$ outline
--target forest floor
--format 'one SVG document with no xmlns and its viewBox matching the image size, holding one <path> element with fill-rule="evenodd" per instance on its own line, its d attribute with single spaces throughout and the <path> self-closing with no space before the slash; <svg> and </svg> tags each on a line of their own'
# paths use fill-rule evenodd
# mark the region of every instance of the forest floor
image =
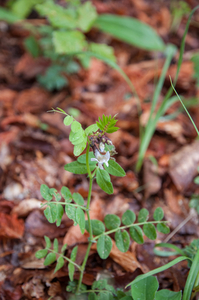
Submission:
<svg viewBox="0 0 199 300">
<path fill-rule="evenodd" d="M 47 221 L 40 206 L 43 200 L 40 194 L 40 185 L 44 183 L 58 190 L 63 186 L 67 186 L 73 192 L 78 192 L 86 199 L 88 192 L 88 181 L 85 175 L 74 175 L 64 170 L 64 165 L 74 160 L 73 148 L 68 139 L 70 130 L 63 124 L 63 115 L 47 112 L 53 108 L 59 107 L 68 113 L 72 107 L 80 111 L 77 120 L 86 128 L 104 114 L 117 115 L 119 131 L 110 136 L 117 152 L 116 161 L 126 170 L 126 177 L 122 178 L 112 177 L 114 189 L 113 195 L 106 195 L 95 183 L 91 207 L 96 218 L 102 221 L 106 214 L 111 213 L 120 216 L 129 208 L 137 214 L 141 208 L 148 208 L 151 217 L 156 207 L 162 207 L 172 233 L 177 226 L 187 219 L 186 223 L 168 240 L 182 249 L 195 239 L 199 239 L 198 215 L 188 208 L 192 194 L 199 194 L 199 186 L 194 183 L 194 177 L 198 174 L 199 156 L 197 136 L 194 128 L 179 102 L 169 108 L 167 116 L 177 112 L 176 117 L 158 122 L 156 130 L 146 153 L 142 169 L 138 174 L 134 169 L 138 157 L 139 143 L 139 122 L 135 97 L 121 75 L 101 61 L 93 58 L 89 70 L 82 69 L 76 74 L 68 76 L 69 86 L 61 90 L 50 92 L 41 87 L 35 77 L 46 69 L 46 62 L 41 58 L 34 59 L 25 50 L 23 41 L 28 32 L 18 26 L 0 22 L 0 188 L 0 300 L 48 299 L 51 295 L 55 300 L 67 299 L 66 286 L 69 279 L 66 265 L 54 274 L 54 266 L 45 267 L 42 261 L 35 258 L 35 252 L 45 246 L 44 235 L 52 239 L 57 238 L 61 247 L 64 242 L 68 244 L 67 256 L 71 254 L 71 248 L 78 244 L 79 248 L 77 261 L 81 265 L 86 249 L 86 238 L 80 234 L 78 226 L 74 227 L 73 222 L 65 216 L 59 228 Z M 95 249 L 91 251 L 83 280 L 84 284 L 90 286 L 96 278 L 106 276 L 111 278 L 115 287 L 123 288 L 138 275 L 169 262 L 173 257 L 160 258 L 153 253 L 154 244 L 165 241 L 166 236 L 159 234 L 156 242 L 146 238 L 143 246 L 132 242 L 129 251 L 123 254 L 113 246 L 109 259 L 104 260 L 100 259 Z M 150 109 L 150 101 L 153 95 L 157 79 L 160 74 L 164 59 L 153 52 L 145 51 L 123 43 L 93 29 L 88 35 L 90 40 L 104 41 L 114 48 L 118 63 L 131 80 L 141 101 L 142 112 L 140 123 L 146 124 Z M 133 16 L 153 27 L 166 43 L 174 43 L 179 49 L 187 20 L 185 15 L 175 32 L 171 32 L 172 14 L 166 1 L 125 0 L 121 1 L 97 1 L 92 1 L 99 13 L 108 13 Z M 184 56 L 176 88 L 179 94 L 188 100 L 195 99 L 195 105 L 188 107 L 197 127 L 199 128 L 199 115 L 198 102 L 199 92 L 194 75 L 194 66 L 190 58 L 193 53 L 199 51 L 199 10 L 193 17 L 186 40 Z M 160 287 L 178 291 L 183 289 L 189 269 L 186 260 L 158 275 Z M 177 65 L 179 50 L 168 71 L 161 94 L 160 103 L 170 86 L 169 76 L 174 79 Z M 197 5 L 197 1 L 186 1 L 192 9 Z M 151 157 L 156 158 L 157 164 L 152 161 Z M 75 280 L 80 275 L 75 271 Z"/>
</svg>

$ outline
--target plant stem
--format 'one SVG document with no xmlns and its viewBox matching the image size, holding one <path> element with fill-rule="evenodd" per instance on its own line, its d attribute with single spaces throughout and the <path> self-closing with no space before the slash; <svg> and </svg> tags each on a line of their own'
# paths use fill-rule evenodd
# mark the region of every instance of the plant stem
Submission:
<svg viewBox="0 0 199 300">
<path fill-rule="evenodd" d="M 91 221 L 90 216 L 89 208 L 90 206 L 92 189 L 93 177 L 90 170 L 89 163 L 89 151 L 90 147 L 88 144 L 86 152 L 86 163 L 88 172 L 89 180 L 89 189 L 87 201 L 87 205 L 86 207 L 87 211 L 86 212 L 88 220 L 88 229 L 90 237 L 89 238 L 89 242 L 86 253 L 84 259 L 84 260 L 81 266 L 80 275 L 77 288 L 76 294 L 78 294 L 79 293 L 82 281 L 85 268 L 88 258 L 89 254 L 93 241 L 93 237 Z"/>
</svg>

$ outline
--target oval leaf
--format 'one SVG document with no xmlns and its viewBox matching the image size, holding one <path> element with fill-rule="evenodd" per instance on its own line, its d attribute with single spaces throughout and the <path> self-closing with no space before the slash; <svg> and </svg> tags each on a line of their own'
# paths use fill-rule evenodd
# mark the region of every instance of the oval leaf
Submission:
<svg viewBox="0 0 199 300">
<path fill-rule="evenodd" d="M 170 232 L 170 228 L 163 223 L 158 223 L 157 226 L 157 230 L 162 233 L 165 234 L 171 233 Z"/>
<path fill-rule="evenodd" d="M 104 222 L 102 222 L 99 220 L 91 220 L 92 231 L 94 236 L 97 236 L 103 233 L 104 231 L 105 233 L 105 227 L 103 223 Z M 89 232 L 88 221 L 89 220 L 86 220 L 85 227 L 88 232 Z"/>
<path fill-rule="evenodd" d="M 109 160 L 108 165 L 109 163 L 108 168 L 104 163 L 104 167 L 106 171 L 110 174 L 115 176 L 124 177 L 126 174 L 122 167 L 116 162 L 113 160 Z"/>
<path fill-rule="evenodd" d="M 112 214 L 107 214 L 104 219 L 104 222 L 107 229 L 110 230 L 118 228 L 120 226 L 121 222 L 120 218 L 116 215 Z"/>
<path fill-rule="evenodd" d="M 95 133 L 98 129 L 98 128 L 97 124 L 93 124 L 89 126 L 85 129 L 85 132 L 87 136 L 93 133 L 94 131 Z"/>
<path fill-rule="evenodd" d="M 71 129 L 74 133 L 77 132 L 82 129 L 82 127 L 80 123 L 76 121 L 73 121 L 71 127 Z"/>
<path fill-rule="evenodd" d="M 77 161 L 82 164 L 86 164 L 86 154 L 83 154 L 77 158 Z M 89 152 L 89 165 L 96 165 L 97 162 L 95 161 L 91 161 L 91 158 L 95 158 L 94 154 L 92 153 L 94 152 Z"/>
<path fill-rule="evenodd" d="M 97 183 L 101 189 L 107 193 L 108 194 L 112 194 L 113 192 L 113 187 L 111 182 L 110 181 L 110 177 L 106 170 L 103 170 L 98 168 L 96 174 L 96 179 Z"/>
<path fill-rule="evenodd" d="M 42 184 L 40 188 L 40 192 L 42 197 L 46 200 L 48 201 L 52 200 L 53 197 L 52 196 L 50 193 L 50 190 L 48 186 L 44 184 Z"/>
<path fill-rule="evenodd" d="M 82 194 L 77 193 L 73 193 L 73 197 L 72 195 L 74 201 L 79 205 L 83 206 L 84 204 L 84 198 L 80 195 Z"/>
<path fill-rule="evenodd" d="M 79 225 L 80 229 L 82 234 L 84 234 L 85 228 L 85 216 L 83 210 L 79 207 L 77 207 L 76 212 L 76 220 Z"/>
<path fill-rule="evenodd" d="M 137 226 L 130 227 L 129 232 L 132 239 L 139 244 L 143 244 L 144 242 L 142 230 L 139 226 L 135 225 Z"/>
<path fill-rule="evenodd" d="M 76 161 L 75 161 L 73 162 L 72 162 L 68 164 L 67 163 L 64 167 L 65 170 L 70 172 L 74 174 L 86 174 L 88 173 L 86 165 L 84 165 Z M 95 166 L 90 166 L 90 170 L 93 171 L 95 168 Z"/>
<path fill-rule="evenodd" d="M 146 222 L 148 219 L 149 213 L 147 209 L 144 208 L 140 210 L 138 216 L 138 221 L 139 223 Z"/>
<path fill-rule="evenodd" d="M 62 219 L 63 213 L 64 215 L 64 210 L 62 205 L 61 204 L 57 204 L 56 207 L 57 207 L 57 211 L 56 220 L 57 218 L 56 226 L 60 226 Z"/>
<path fill-rule="evenodd" d="M 101 235 L 97 242 L 97 251 L 99 255 L 102 259 L 106 259 L 109 255 L 111 251 L 112 247 L 112 242 L 110 237 L 106 235 L 102 235 L 102 237 Z"/>
<path fill-rule="evenodd" d="M 65 206 L 65 211 L 69 219 L 72 219 L 74 222 L 75 227 L 77 225 L 76 214 L 76 207 L 72 205 L 69 204 Z"/>
<path fill-rule="evenodd" d="M 127 210 L 122 216 L 122 223 L 125 225 L 130 225 L 134 223 L 136 219 L 136 216 L 134 212 L 130 210 Z"/>
<path fill-rule="evenodd" d="M 68 265 L 69 275 L 70 280 L 73 281 L 73 279 L 75 268 L 74 264 L 70 262 Z M 74 247 L 71 253 L 70 259 L 74 262 L 75 262 L 76 257 L 78 249 L 78 246 L 77 246 L 75 247 Z"/>
<path fill-rule="evenodd" d="M 44 214 L 47 219 L 49 222 L 50 223 L 54 223 L 56 221 L 57 217 L 57 209 L 56 204 L 52 203 L 49 203 L 49 206 L 44 210 Z"/>
<path fill-rule="evenodd" d="M 78 145 L 76 144 L 82 143 L 86 136 L 85 137 L 85 133 L 83 129 L 82 128 L 76 132 L 71 131 L 69 135 L 69 141 L 74 145 Z"/>
<path fill-rule="evenodd" d="M 48 250 L 51 246 L 51 242 L 49 237 L 45 236 L 44 237 L 46 243 L 46 247 Z"/>
<path fill-rule="evenodd" d="M 43 258 L 47 255 L 48 251 L 47 249 L 40 249 L 42 250 L 38 250 L 35 254 L 35 256 L 38 260 L 39 259 Z"/>
<path fill-rule="evenodd" d="M 72 200 L 72 195 L 70 191 L 67 187 L 66 188 L 65 186 L 61 188 L 61 193 L 63 197 L 66 201 L 67 202 L 71 202 Z"/>
<path fill-rule="evenodd" d="M 87 142 L 87 138 L 85 137 L 83 141 L 80 143 L 74 146 L 74 150 L 73 153 L 75 156 L 79 156 L 84 150 L 86 148 Z"/>
<path fill-rule="evenodd" d="M 149 239 L 154 240 L 155 240 L 157 236 L 156 229 L 154 225 L 155 224 L 144 224 L 143 229 L 144 233 Z"/>
<path fill-rule="evenodd" d="M 153 216 L 154 220 L 158 221 L 162 220 L 164 216 L 164 212 L 162 208 L 160 207 L 156 208 L 156 210 L 154 212 Z"/>
<path fill-rule="evenodd" d="M 55 269 L 54 272 L 55 273 L 64 266 L 64 260 L 62 256 L 60 256 L 57 260 L 57 264 Z"/>
<path fill-rule="evenodd" d="M 54 251 L 58 253 L 58 241 L 56 237 L 54 240 L 53 247 Z"/>
<path fill-rule="evenodd" d="M 47 266 L 55 262 L 56 260 L 56 254 L 51 252 L 52 253 L 49 253 L 46 257 L 44 262 L 44 266 Z"/>
<path fill-rule="evenodd" d="M 141 300 L 139 299 L 146 300 L 154 300 L 155 294 L 159 286 L 158 282 L 156 278 L 157 277 L 150 276 L 146 278 L 145 278 L 134 284 L 131 284 L 131 293 L 133 297 L 134 300 Z"/>
<path fill-rule="evenodd" d="M 63 122 L 65 126 L 69 126 L 73 121 L 73 117 L 68 115 L 68 116 L 65 117 L 63 121 Z"/>
<path fill-rule="evenodd" d="M 128 233 L 125 229 L 123 232 L 120 230 L 115 233 L 115 237 L 116 245 L 121 252 L 126 252 L 129 248 L 130 242 L 130 238 Z"/>
</svg>

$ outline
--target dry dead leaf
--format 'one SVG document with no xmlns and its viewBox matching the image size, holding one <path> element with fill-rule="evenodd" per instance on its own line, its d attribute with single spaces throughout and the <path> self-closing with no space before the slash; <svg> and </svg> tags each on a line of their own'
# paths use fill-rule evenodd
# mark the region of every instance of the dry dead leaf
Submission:
<svg viewBox="0 0 199 300">
<path fill-rule="evenodd" d="M 198 149 L 199 145 L 199 141 L 197 139 L 196 141 L 189 145 L 187 145 L 183 147 L 175 153 L 170 156 L 169 171 L 169 173 L 174 183 L 179 191 L 182 191 L 186 189 L 192 181 L 194 177 L 197 173 L 197 169 L 199 162 L 199 153 Z"/>
<path fill-rule="evenodd" d="M 0 212 L 0 237 L 14 239 L 20 239 L 23 237 L 24 231 L 24 224 L 23 220 L 19 219 L 21 220 L 18 219 L 16 214 L 10 215 Z"/>
</svg>

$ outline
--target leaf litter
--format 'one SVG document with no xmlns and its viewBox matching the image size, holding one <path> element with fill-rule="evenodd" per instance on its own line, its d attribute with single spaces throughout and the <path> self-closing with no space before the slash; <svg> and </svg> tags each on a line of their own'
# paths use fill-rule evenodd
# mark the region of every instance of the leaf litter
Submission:
<svg viewBox="0 0 199 300">
<path fill-rule="evenodd" d="M 62 185 L 68 186 L 74 192 L 80 192 L 86 199 L 88 192 L 88 183 L 84 176 L 69 174 L 63 170 L 64 165 L 74 160 L 68 138 L 67 127 L 63 126 L 61 115 L 46 112 L 57 105 L 68 112 L 72 107 L 79 111 L 78 121 L 86 128 L 100 116 L 118 113 L 118 126 L 122 129 L 113 135 L 113 142 L 118 153 L 117 160 L 127 172 L 126 178 L 113 178 L 114 194 L 110 196 L 104 194 L 94 185 L 95 194 L 92 200 L 91 209 L 92 218 L 102 220 L 107 213 L 114 213 L 121 217 L 123 211 L 130 208 L 137 214 L 140 209 L 146 207 L 151 215 L 157 206 L 161 206 L 165 212 L 165 219 L 169 221 L 173 229 L 189 215 L 189 200 L 192 194 L 198 193 L 198 186 L 192 182 L 198 172 L 198 142 L 194 140 L 196 136 L 186 116 L 181 110 L 175 119 L 160 122 L 147 150 L 143 168 L 139 175 L 134 171 L 138 155 L 139 143 L 139 128 L 136 101 L 127 84 L 117 72 L 96 59 L 92 59 L 90 69 L 81 69 L 78 74 L 68 76 L 69 86 L 60 91 L 47 92 L 36 83 L 36 76 L 44 71 L 48 65 L 48 61 L 42 58 L 34 59 L 27 53 L 22 45 L 23 39 L 27 32 L 17 26 L 13 25 L 0 32 L 3 47 L 0 56 L 1 69 L 0 76 L 0 195 L 0 294 L 4 299 L 17 300 L 26 298 L 47 299 L 51 296 L 58 300 L 66 299 L 64 287 L 68 279 L 68 270 L 64 267 L 54 275 L 52 267 L 43 267 L 41 262 L 34 258 L 35 252 L 43 247 L 43 236 L 48 235 L 51 239 L 58 238 L 60 245 L 67 242 L 70 247 L 80 244 L 79 262 L 85 252 L 88 233 L 82 236 L 78 226 L 74 227 L 71 221 L 65 215 L 59 228 L 47 222 L 40 207 L 43 202 L 39 191 L 40 185 L 44 183 L 59 190 Z M 154 85 L 161 73 L 163 62 L 161 55 L 136 48 L 94 30 L 87 34 L 91 40 L 109 44 L 114 47 L 118 62 L 133 83 L 141 101 L 142 111 L 142 123 L 146 124 L 150 108 L 149 101 L 153 95 Z M 116 288 L 122 280 L 124 286 L 129 282 L 129 278 L 161 265 L 160 259 L 155 256 L 152 250 L 154 245 L 145 238 L 146 242 L 143 246 L 132 242 L 130 250 L 123 255 L 113 246 L 110 257 L 104 262 L 99 258 L 94 245 L 91 251 L 83 282 L 90 285 L 105 268 L 115 280 Z M 180 45 L 186 22 L 186 16 L 182 21 L 176 33 L 169 32 L 172 16 L 168 5 L 155 1 L 145 1 L 127 0 L 120 2 L 112 1 L 106 2 L 97 0 L 93 2 L 99 13 L 108 13 L 133 16 L 153 27 L 165 41 Z M 193 63 L 189 59 L 192 52 L 199 48 L 196 32 L 197 28 L 193 24 L 187 36 L 184 58 L 176 88 L 185 98 L 198 97 L 198 88 L 195 84 Z M 165 288 L 182 289 L 186 277 L 183 269 L 189 270 L 183 262 L 171 271 L 165 271 L 160 276 L 160 285 Z M 192 219 L 172 237 L 172 242 L 182 247 L 190 243 L 194 238 L 198 238 L 198 225 Z M 170 85 L 169 76 L 174 79 L 179 53 L 170 65 L 160 98 L 160 102 Z M 199 127 L 199 111 L 197 105 L 190 108 L 197 127 Z M 179 102 L 168 110 L 167 117 L 181 107 Z M 198 21 L 198 11 L 194 17 Z M 78 280 L 78 271 L 74 277 Z M 168 282 L 174 282 L 172 287 Z M 66 255 L 70 255 L 71 248 Z M 17 51 L 12 50 L 13 45 Z M 198 3 L 193 2 L 193 7 Z M 156 160 L 151 160 L 152 155 Z"/>
</svg>

